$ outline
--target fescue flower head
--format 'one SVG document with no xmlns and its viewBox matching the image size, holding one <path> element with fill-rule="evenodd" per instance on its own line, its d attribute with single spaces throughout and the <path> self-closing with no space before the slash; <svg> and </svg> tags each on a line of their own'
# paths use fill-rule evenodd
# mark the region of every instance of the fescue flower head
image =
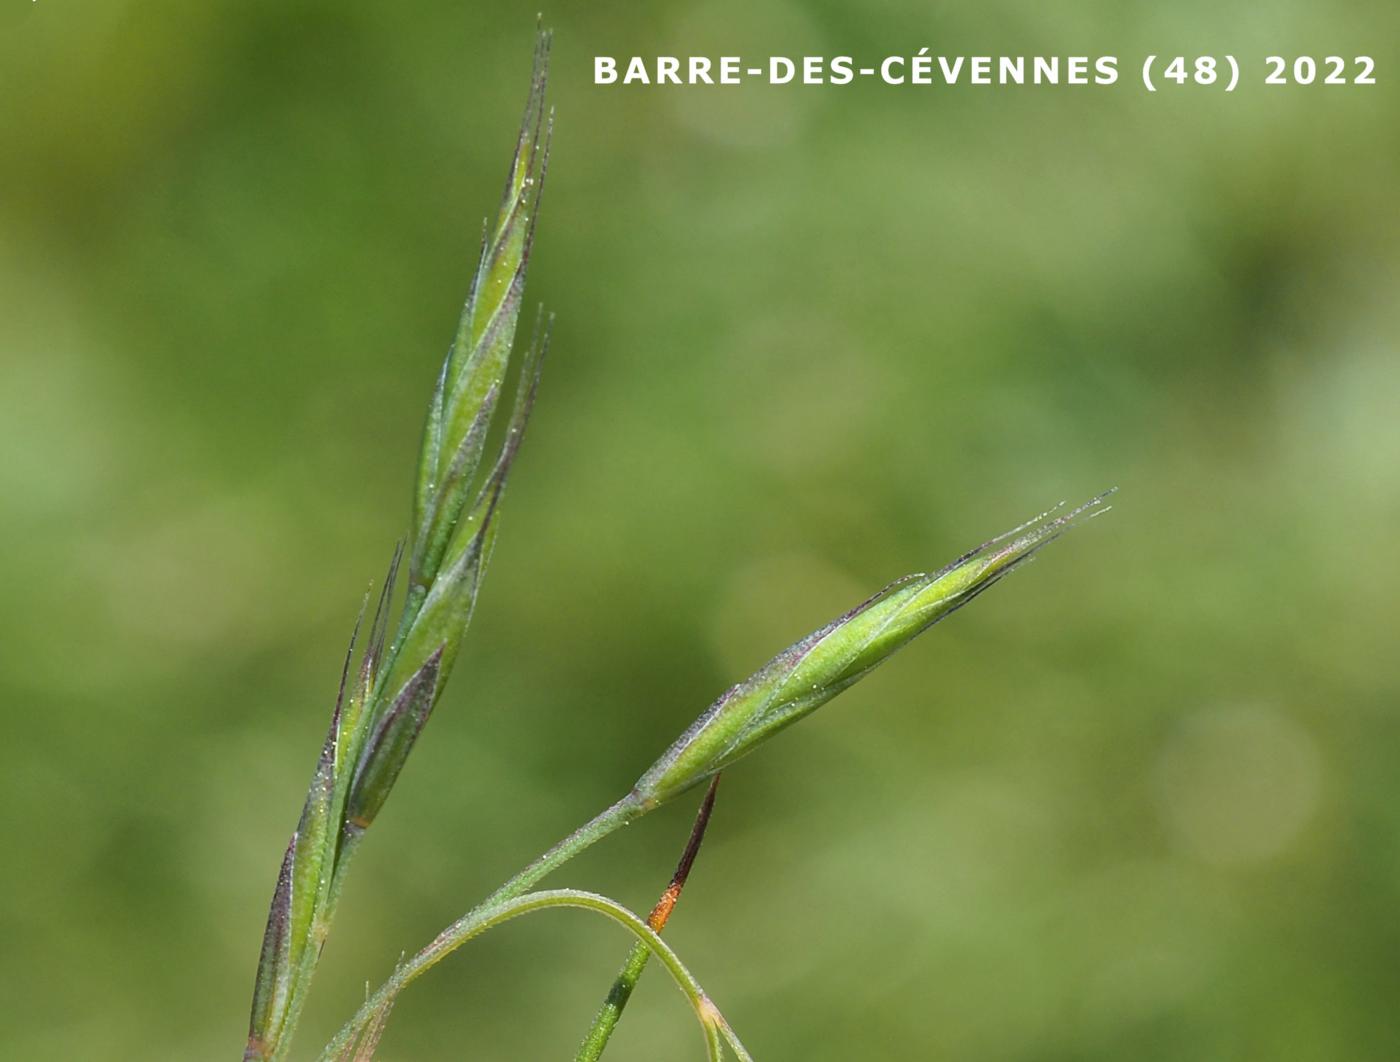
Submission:
<svg viewBox="0 0 1400 1062">
<path fill-rule="evenodd" d="M 634 793 L 647 807 L 660 804 L 696 785 L 736 761 L 773 734 L 807 715 L 868 673 L 919 634 L 986 590 L 1075 523 L 1107 511 L 1105 494 L 1070 512 L 1057 515 L 1058 508 L 976 548 L 937 572 L 907 576 L 788 648 L 753 675 L 724 693 L 639 780 Z"/>
<path fill-rule="evenodd" d="M 530 92 L 500 209 L 488 228 L 456 334 L 437 381 L 424 432 L 413 503 L 412 543 L 401 617 L 391 640 L 389 618 L 402 548 L 390 566 L 359 665 L 352 676 L 353 638 L 332 719 L 297 828 L 284 856 L 268 918 L 254 995 L 246 1059 L 261 1060 L 283 1058 L 330 922 L 348 854 L 382 808 L 442 690 L 465 635 L 494 539 L 498 506 L 530 414 L 548 334 L 539 327 L 523 357 L 514 404 L 504 438 L 488 472 L 480 476 L 490 428 L 506 385 L 549 150 L 551 119 L 545 105 L 549 34 L 540 34 Z"/>
</svg>

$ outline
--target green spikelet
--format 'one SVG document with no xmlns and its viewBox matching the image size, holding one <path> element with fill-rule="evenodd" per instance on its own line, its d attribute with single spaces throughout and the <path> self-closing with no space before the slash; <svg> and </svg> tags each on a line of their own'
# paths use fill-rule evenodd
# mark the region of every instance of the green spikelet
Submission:
<svg viewBox="0 0 1400 1062">
<path fill-rule="evenodd" d="M 354 849 L 383 806 L 443 688 L 466 631 L 491 550 L 501 496 L 529 419 L 548 336 L 540 324 L 521 361 L 519 384 L 504 438 L 486 473 L 480 476 L 490 429 L 510 369 L 529 256 L 549 152 L 551 118 L 545 104 L 550 35 L 540 33 L 530 91 L 501 207 L 484 243 L 456 334 L 440 374 L 427 417 L 415 489 L 407 591 L 392 642 L 387 635 L 401 548 L 390 566 L 358 668 L 351 678 L 354 638 L 330 726 L 299 822 L 281 865 L 268 918 L 255 986 L 245 1060 L 260 1062 L 284 1058 L 332 920 L 344 873 Z"/>
<path fill-rule="evenodd" d="M 641 778 L 634 791 L 648 806 L 661 803 L 700 783 L 746 754 L 771 735 L 801 719 L 851 685 L 923 631 L 985 591 L 1076 522 L 1108 510 L 1103 495 L 1068 513 L 1056 516 L 1056 509 L 971 551 L 938 572 L 907 576 L 787 649 L 749 678 L 724 693 Z"/>
</svg>

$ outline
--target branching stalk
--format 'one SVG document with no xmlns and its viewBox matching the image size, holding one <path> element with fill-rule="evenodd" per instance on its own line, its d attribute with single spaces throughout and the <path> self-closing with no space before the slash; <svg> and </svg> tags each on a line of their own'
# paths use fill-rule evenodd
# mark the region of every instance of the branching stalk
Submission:
<svg viewBox="0 0 1400 1062">
<path fill-rule="evenodd" d="M 456 922 L 429 946 L 405 963 L 373 994 L 321 1054 L 321 1062 L 337 1062 L 352 1057 L 366 1032 L 374 1029 L 402 990 L 461 945 L 497 925 L 536 911 L 566 906 L 602 913 L 632 933 L 641 945 L 658 958 L 691 1005 L 705 1033 L 708 1056 L 717 1062 L 722 1056 L 721 1041 L 728 1043 L 742 1062 L 752 1062 L 752 1058 L 716 1006 L 676 954 L 645 921 L 619 903 L 601 895 L 577 890 L 556 890 L 530 893 L 489 906 L 483 905 Z"/>
</svg>

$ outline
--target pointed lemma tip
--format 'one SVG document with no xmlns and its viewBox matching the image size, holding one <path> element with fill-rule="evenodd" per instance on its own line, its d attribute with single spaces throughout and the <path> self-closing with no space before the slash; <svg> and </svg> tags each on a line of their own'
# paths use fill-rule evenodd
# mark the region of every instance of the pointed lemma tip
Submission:
<svg viewBox="0 0 1400 1062">
<path fill-rule="evenodd" d="M 1083 515 L 1086 520 L 1094 518 L 1110 510 L 1112 506 L 1107 503 L 1107 499 L 1117 493 L 1119 489 L 1116 485 L 1103 491 L 1066 516 L 1067 520 Z"/>
</svg>

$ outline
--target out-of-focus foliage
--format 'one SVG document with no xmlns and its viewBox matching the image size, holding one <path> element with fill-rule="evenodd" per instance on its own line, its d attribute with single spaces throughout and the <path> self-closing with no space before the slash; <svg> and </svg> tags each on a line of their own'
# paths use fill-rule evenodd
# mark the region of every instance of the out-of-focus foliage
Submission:
<svg viewBox="0 0 1400 1062">
<path fill-rule="evenodd" d="M 820 713 L 730 772 L 684 907 L 666 934 L 760 1058 L 851 1059 L 875 1028 L 883 1058 L 1388 1060 L 1400 1052 L 1392 1005 L 1400 989 L 1400 659 L 1400 419 L 1399 8 L 1338 2 L 1280 5 L 771 4 L 716 0 L 702 5 L 573 5 L 552 11 L 557 140 L 530 292 L 559 312 L 553 350 L 469 647 L 349 886 L 300 1039 L 322 1042 L 393 962 L 626 786 L 727 685 L 888 578 L 937 564 L 1049 503 L 1120 485 L 1116 508 Z M 465 291 L 524 93 L 536 5 L 40 1 L 0 12 L 0 680 L 6 709 L 0 785 L 11 826 L 0 897 L 1 1055 L 34 1060 L 235 1057 L 271 883 L 334 698 L 338 662 L 364 587 L 408 524 L 421 415 Z M 492 932 L 404 996 L 384 1044 L 386 1058 L 565 1058 L 627 949 L 609 928 L 551 913 Z M 827 88 L 625 89 L 590 85 L 592 54 L 911 54 L 924 44 L 947 54 L 1120 54 L 1125 78 L 1112 89 Z M 694 808 L 681 801 L 585 855 L 558 878 L 645 907 L 664 883 Z M 698 1046 L 686 1011 L 659 976 L 643 982 L 609 1057 L 689 1058 Z M 1141 55 L 1233 51 L 1248 72 L 1240 91 L 1142 92 L 1132 74 Z M 1263 88 L 1263 55 L 1374 53 L 1377 88 Z"/>
</svg>

